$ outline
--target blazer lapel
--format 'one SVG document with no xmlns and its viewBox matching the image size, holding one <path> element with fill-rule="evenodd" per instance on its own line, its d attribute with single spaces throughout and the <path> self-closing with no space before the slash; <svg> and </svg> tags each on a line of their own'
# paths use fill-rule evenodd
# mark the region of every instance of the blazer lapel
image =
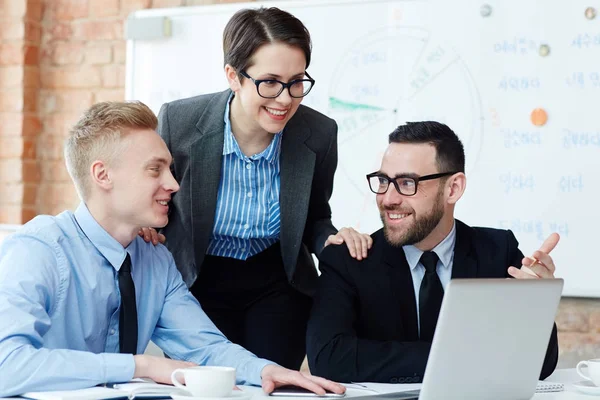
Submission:
<svg viewBox="0 0 600 400">
<path fill-rule="evenodd" d="M 472 248 L 472 229 L 460 221 L 456 219 L 456 239 L 451 279 L 462 278 L 474 278 L 478 276 L 478 268 L 476 255 Z"/>
<path fill-rule="evenodd" d="M 398 332 L 403 332 L 404 340 L 411 341 L 419 341 L 418 324 L 415 295 L 412 277 L 409 266 L 402 248 L 398 248 L 391 246 L 382 236 L 382 241 L 384 244 L 384 261 L 388 268 L 390 288 L 392 295 L 396 301 L 396 312 L 392 311 L 392 315 L 400 315 L 400 318 L 390 318 L 396 322 Z"/>
<path fill-rule="evenodd" d="M 193 224 L 193 238 L 196 255 L 204 256 L 210 237 L 215 216 L 219 182 L 220 182 L 224 141 L 224 114 L 227 101 L 231 92 L 229 90 L 218 94 L 212 99 L 197 123 L 198 138 L 192 145 L 190 149 L 190 180 L 191 212 Z M 200 266 L 201 262 L 196 264 Z"/>
<path fill-rule="evenodd" d="M 294 244 L 301 243 L 307 217 L 316 157 L 315 153 L 305 144 L 305 140 L 310 136 L 310 127 L 301 117 L 301 108 L 283 130 L 280 160 L 280 177 L 281 181 L 280 202 L 280 238 L 282 258 L 288 279 L 292 279 L 296 261 L 300 248 Z"/>
</svg>

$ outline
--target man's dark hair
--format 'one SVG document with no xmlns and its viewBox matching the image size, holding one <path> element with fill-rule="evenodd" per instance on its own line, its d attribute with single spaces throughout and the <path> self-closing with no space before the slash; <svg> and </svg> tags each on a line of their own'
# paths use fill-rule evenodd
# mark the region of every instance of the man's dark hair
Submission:
<svg viewBox="0 0 600 400">
<path fill-rule="evenodd" d="M 439 172 L 465 172 L 465 156 L 463 144 L 458 137 L 447 125 L 433 121 L 425 121 L 421 122 L 409 122 L 405 125 L 398 126 L 389 136 L 389 143 L 413 143 L 417 144 L 424 143 L 430 144 L 434 146 L 436 150 L 436 161 Z"/>
<path fill-rule="evenodd" d="M 305 54 L 307 69 L 310 63 L 312 46 L 309 32 L 302 22 L 291 14 L 276 7 L 263 8 L 255 9 L 244 9 L 236 12 L 227 24 L 224 30 L 223 37 L 224 65 L 229 64 L 239 73 L 250 67 L 254 53 L 263 45 L 280 42 L 300 49 Z"/>
</svg>

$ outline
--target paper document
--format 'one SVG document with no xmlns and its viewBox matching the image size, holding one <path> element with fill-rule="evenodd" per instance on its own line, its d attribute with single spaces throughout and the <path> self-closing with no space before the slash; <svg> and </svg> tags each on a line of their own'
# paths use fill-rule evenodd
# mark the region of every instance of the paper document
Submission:
<svg viewBox="0 0 600 400">
<path fill-rule="evenodd" d="M 362 382 L 358 383 L 352 382 L 354 383 L 344 384 L 347 388 L 361 390 L 369 391 L 375 393 L 379 393 L 383 394 L 388 393 L 392 393 L 409 391 L 420 390 L 422 386 L 422 383 L 400 384 L 388 384 L 384 383 Z"/>
<path fill-rule="evenodd" d="M 189 393 L 170 385 L 159 384 L 140 380 L 136 380 L 131 382 L 110 385 L 110 387 L 99 386 L 90 388 L 74 390 L 60 391 L 30 392 L 26 393 L 20 396 L 27 398 L 41 400 L 93 400 L 114 399 L 123 398 L 121 399 L 164 398 L 170 398 L 170 394 L 189 395 Z"/>
<path fill-rule="evenodd" d="M 343 384 L 349 389 L 363 390 L 377 394 L 382 394 L 420 390 L 423 384 L 388 384 L 382 383 L 362 382 L 360 383 L 355 383 Z M 564 385 L 561 383 L 539 381 L 536 388 L 536 392 L 540 393 L 551 392 L 558 392 L 564 390 Z"/>
</svg>

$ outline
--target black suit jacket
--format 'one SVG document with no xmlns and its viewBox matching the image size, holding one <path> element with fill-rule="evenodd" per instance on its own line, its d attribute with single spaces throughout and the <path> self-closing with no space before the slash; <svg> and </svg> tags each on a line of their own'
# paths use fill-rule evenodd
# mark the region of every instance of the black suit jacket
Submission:
<svg viewBox="0 0 600 400">
<path fill-rule="evenodd" d="M 313 374 L 342 382 L 363 381 L 402 383 L 422 381 L 431 344 L 419 341 L 415 294 L 410 270 L 402 249 L 390 246 L 384 238 L 383 229 L 371 235 L 374 241 L 368 257 L 361 262 L 350 257 L 345 246 L 329 246 L 321 253 L 320 266 L 321 272 L 307 334 L 307 351 L 310 368 Z M 497 278 L 508 277 L 507 270 L 509 266 L 520 267 L 523 255 L 518 248 L 518 242 L 511 231 L 486 228 L 472 228 L 456 220 L 456 239 L 452 271 L 452 278 Z M 556 326 L 554 326 L 541 373 L 541 380 L 551 374 L 558 362 L 558 347 Z"/>
<path fill-rule="evenodd" d="M 159 114 L 158 132 L 166 143 L 174 158 L 173 173 L 180 185 L 180 190 L 174 195 L 170 208 L 169 223 L 162 231 L 167 238 L 166 245 L 171 252 L 186 284 L 191 287 L 200 271 L 213 229 L 221 171 L 224 140 L 224 113 L 231 90 L 179 100 L 163 105 Z M 312 295 L 316 284 L 317 276 L 311 253 L 319 255 L 328 236 L 337 232 L 331 222 L 331 210 L 328 202 L 332 191 L 334 174 L 337 164 L 337 126 L 335 121 L 307 107 L 301 105 L 285 127 L 282 137 L 280 163 L 280 177 L 281 181 L 280 204 L 281 231 L 280 238 L 282 259 L 288 279 L 294 287 L 305 294 Z"/>
</svg>

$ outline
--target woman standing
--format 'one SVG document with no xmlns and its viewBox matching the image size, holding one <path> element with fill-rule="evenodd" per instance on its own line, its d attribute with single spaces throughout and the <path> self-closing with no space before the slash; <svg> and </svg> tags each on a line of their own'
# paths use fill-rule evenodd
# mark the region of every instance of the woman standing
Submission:
<svg viewBox="0 0 600 400">
<path fill-rule="evenodd" d="M 185 281 L 208 315 L 228 338 L 260 356 L 274 361 L 288 368 L 299 369 L 305 353 L 305 332 L 317 275 L 311 253 L 318 255 L 326 245 L 346 243 L 352 255 L 359 259 L 365 258 L 372 239 L 348 227 L 337 231 L 332 224 L 329 203 L 337 161 L 337 125 L 333 120 L 300 104 L 315 83 L 306 70 L 310 64 L 311 44 L 309 32 L 297 18 L 277 8 L 243 9 L 232 17 L 224 31 L 223 41 L 225 70 L 230 90 L 176 101 L 163 105 L 159 114 L 159 131 L 174 157 L 173 172 L 181 187 L 172 202 L 169 223 L 163 232 Z"/>
</svg>

